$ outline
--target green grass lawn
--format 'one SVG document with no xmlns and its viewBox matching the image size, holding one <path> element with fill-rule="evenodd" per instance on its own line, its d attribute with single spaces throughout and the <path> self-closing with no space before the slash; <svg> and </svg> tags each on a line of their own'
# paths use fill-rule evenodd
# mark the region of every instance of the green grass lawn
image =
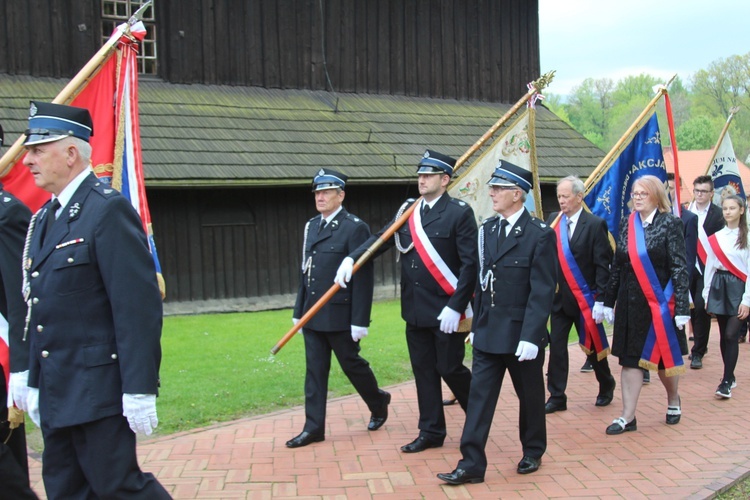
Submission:
<svg viewBox="0 0 750 500">
<path fill-rule="evenodd" d="M 164 323 L 162 342 L 161 389 L 157 404 L 160 423 L 157 433 L 166 434 L 250 415 L 262 414 L 303 404 L 305 363 L 303 339 L 300 334 L 291 339 L 274 357 L 269 351 L 291 327 L 292 312 L 288 309 L 275 311 L 167 317 Z M 380 385 L 385 386 L 409 380 L 412 376 L 404 335 L 404 323 L 400 316 L 400 303 L 396 301 L 375 303 L 368 337 L 361 341 L 363 357 L 370 362 Z M 335 397 L 353 393 L 354 389 L 333 357 L 328 397 Z"/>
</svg>

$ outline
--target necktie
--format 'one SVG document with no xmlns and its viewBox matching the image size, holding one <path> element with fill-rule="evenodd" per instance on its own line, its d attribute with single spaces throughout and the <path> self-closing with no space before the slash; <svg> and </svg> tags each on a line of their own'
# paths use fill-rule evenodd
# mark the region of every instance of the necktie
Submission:
<svg viewBox="0 0 750 500">
<path fill-rule="evenodd" d="M 568 235 L 568 240 L 570 241 L 572 238 L 573 231 L 574 227 L 573 228 L 573 223 L 572 219 L 568 219 L 567 223 Z"/>
<path fill-rule="evenodd" d="M 421 211 L 421 217 L 423 218 L 428 214 L 430 210 L 430 206 L 425 203 L 423 203 Z"/>
<path fill-rule="evenodd" d="M 327 221 L 324 219 L 322 219 L 320 223 L 318 233 L 320 234 L 327 224 Z"/>
<path fill-rule="evenodd" d="M 497 243 L 498 252 L 506 238 L 506 229 L 509 224 L 508 219 L 501 219 L 500 226 L 498 234 Z"/>
<path fill-rule="evenodd" d="M 46 213 L 45 218 L 45 223 L 43 227 L 41 238 L 41 242 L 43 243 L 46 236 L 49 232 L 56 219 L 55 214 L 61 205 L 57 198 L 52 201 L 52 202 L 49 208 Z"/>
</svg>

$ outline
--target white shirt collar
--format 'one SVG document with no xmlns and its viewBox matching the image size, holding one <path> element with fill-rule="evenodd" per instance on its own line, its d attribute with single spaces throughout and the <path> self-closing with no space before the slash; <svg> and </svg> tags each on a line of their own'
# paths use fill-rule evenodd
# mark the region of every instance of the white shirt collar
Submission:
<svg viewBox="0 0 750 500">
<path fill-rule="evenodd" d="M 515 224 L 521 216 L 524 211 L 525 211 L 525 207 L 523 207 L 515 213 L 507 217 L 508 225 L 506 229 L 506 236 L 510 230 Z M 504 217 L 500 214 L 500 220 L 502 221 Z"/>
<path fill-rule="evenodd" d="M 444 194 L 444 193 L 439 196 L 431 201 L 432 202 L 427 202 L 423 197 L 422 202 L 422 206 L 429 206 L 431 210 L 438 201 Z"/>
<path fill-rule="evenodd" d="M 90 165 L 77 175 L 60 193 L 56 198 L 53 194 L 52 199 L 57 198 L 60 204 L 60 207 L 56 213 L 57 218 L 61 212 L 68 204 L 74 194 L 89 174 L 93 173 L 93 170 Z"/>
<path fill-rule="evenodd" d="M 327 217 L 323 218 L 321 213 L 321 218 L 326 221 L 326 224 L 330 223 L 337 215 L 343 208 L 343 205 L 342 205 L 330 215 Z"/>
<path fill-rule="evenodd" d="M 646 223 L 650 224 L 649 225 L 653 223 L 653 220 L 657 211 L 657 209 L 654 209 L 643 221 L 644 225 Z"/>
<path fill-rule="evenodd" d="M 583 207 L 580 207 L 578 211 L 574 214 L 572 216 L 568 217 L 568 221 L 569 219 L 571 225 L 576 225 L 579 218 L 583 210 Z"/>
</svg>

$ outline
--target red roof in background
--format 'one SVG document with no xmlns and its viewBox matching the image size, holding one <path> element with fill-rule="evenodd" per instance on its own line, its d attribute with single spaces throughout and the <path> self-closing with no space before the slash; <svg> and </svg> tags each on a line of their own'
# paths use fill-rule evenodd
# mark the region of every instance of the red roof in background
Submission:
<svg viewBox="0 0 750 500">
<path fill-rule="evenodd" d="M 693 150 L 691 151 L 678 151 L 680 176 L 682 180 L 681 202 L 685 203 L 692 200 L 692 186 L 693 180 L 697 177 L 705 174 L 710 159 L 714 150 Z M 750 168 L 738 159 L 737 161 L 741 179 L 746 194 L 750 193 Z M 666 165 L 668 172 L 674 172 L 674 165 L 673 156 L 671 148 L 665 148 L 663 152 Z"/>
</svg>

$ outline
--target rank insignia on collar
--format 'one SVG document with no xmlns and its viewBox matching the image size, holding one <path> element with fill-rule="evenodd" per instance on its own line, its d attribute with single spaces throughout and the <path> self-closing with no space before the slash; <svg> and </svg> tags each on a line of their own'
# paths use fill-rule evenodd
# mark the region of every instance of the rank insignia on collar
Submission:
<svg viewBox="0 0 750 500">
<path fill-rule="evenodd" d="M 79 213 L 81 209 L 80 203 L 76 202 L 69 208 L 69 219 L 72 219 L 76 217 Z"/>
<path fill-rule="evenodd" d="M 519 234 L 521 233 L 521 229 L 520 226 L 515 226 L 514 229 L 514 234 L 518 235 Z"/>
<path fill-rule="evenodd" d="M 332 222 L 332 226 L 335 227 L 337 227 L 339 223 L 338 220 L 334 219 Z"/>
<path fill-rule="evenodd" d="M 10 202 L 11 198 L 6 196 L 6 197 L 3 198 L 3 201 L 6 203 Z"/>
<path fill-rule="evenodd" d="M 106 194 L 111 194 L 113 191 L 113 189 L 103 189 L 103 193 Z"/>
</svg>

